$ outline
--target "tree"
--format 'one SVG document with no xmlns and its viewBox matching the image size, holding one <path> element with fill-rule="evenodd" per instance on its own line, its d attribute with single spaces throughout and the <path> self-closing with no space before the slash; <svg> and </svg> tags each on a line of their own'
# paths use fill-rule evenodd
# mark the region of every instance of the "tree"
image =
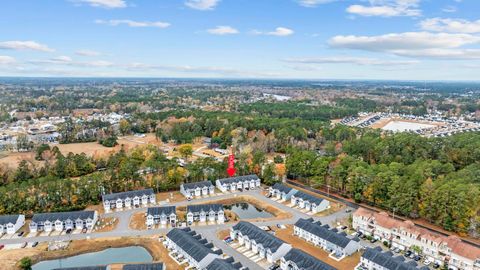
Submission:
<svg viewBox="0 0 480 270">
<path fill-rule="evenodd" d="M 20 260 L 19 265 L 19 267 L 23 270 L 31 270 L 32 268 L 32 261 L 30 257 L 24 257 Z"/>
<path fill-rule="evenodd" d="M 35 159 L 38 160 L 43 160 L 43 154 L 45 151 L 49 151 L 50 150 L 50 146 L 47 144 L 41 144 L 41 145 L 37 147 L 36 152 L 36 154 Z"/>
<path fill-rule="evenodd" d="M 20 182 L 28 180 L 34 177 L 32 172 L 30 169 L 26 160 L 22 160 L 19 164 L 14 176 L 14 180 Z"/>
<path fill-rule="evenodd" d="M 116 136 L 109 136 L 109 137 L 99 140 L 100 144 L 106 147 L 113 147 L 117 145 L 118 145 L 117 138 Z"/>
<path fill-rule="evenodd" d="M 125 119 L 121 119 L 119 123 L 119 129 L 122 135 L 124 135 L 128 134 L 131 130 L 131 124 Z"/>
<path fill-rule="evenodd" d="M 20 151 L 28 151 L 32 149 L 33 147 L 33 143 L 30 142 L 26 134 L 21 134 L 17 136 L 17 143 L 16 141 L 17 146 L 17 150 Z"/>
<path fill-rule="evenodd" d="M 191 144 L 183 144 L 178 147 L 178 151 L 183 158 L 188 159 L 191 155 L 192 157 L 193 152 L 193 148 Z"/>
</svg>

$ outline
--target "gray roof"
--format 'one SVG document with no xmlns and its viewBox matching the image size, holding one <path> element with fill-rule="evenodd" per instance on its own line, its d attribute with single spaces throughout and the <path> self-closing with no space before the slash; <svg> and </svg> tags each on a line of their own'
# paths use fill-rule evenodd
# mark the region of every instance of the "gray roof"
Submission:
<svg viewBox="0 0 480 270">
<path fill-rule="evenodd" d="M 337 269 L 316 258 L 298 249 L 293 248 L 284 257 L 284 258 L 287 262 L 290 261 L 294 263 L 295 263 L 298 268 L 298 269 L 307 270 L 335 270 Z"/>
<path fill-rule="evenodd" d="M 176 214 L 176 207 L 174 206 L 166 206 L 162 207 L 149 207 L 147 210 L 147 215 L 158 216 L 164 215 L 168 216 L 173 213 L 174 214 Z"/>
<path fill-rule="evenodd" d="M 89 219 L 87 218 L 93 219 L 95 214 L 95 211 L 76 211 L 72 212 L 62 212 L 48 213 L 44 213 L 34 214 L 32 218 L 32 221 L 36 223 L 48 221 L 53 221 L 51 222 L 58 220 L 64 221 L 68 219 L 74 221 L 78 219 L 84 220 Z"/>
<path fill-rule="evenodd" d="M 216 259 L 211 262 L 206 268 L 206 270 L 237 270 L 243 267 L 241 263 L 235 263 L 233 259 L 231 257 L 227 259 Z M 248 270 L 248 268 L 243 268 L 246 270 Z"/>
<path fill-rule="evenodd" d="M 328 226 L 324 226 L 319 222 L 314 222 L 314 220 L 310 218 L 311 219 L 299 219 L 295 224 L 295 226 L 300 228 L 329 242 L 342 248 L 345 248 L 350 242 L 355 240 L 347 237 L 346 234 L 341 233 L 337 233 L 336 230 L 331 230 L 326 227 Z"/>
<path fill-rule="evenodd" d="M 197 189 L 195 188 L 199 187 L 200 188 L 213 186 L 213 184 L 209 181 L 201 181 L 203 182 L 186 183 L 182 184 L 185 190 Z"/>
<path fill-rule="evenodd" d="M 228 184 L 240 182 L 255 180 L 259 180 L 258 176 L 255 174 L 251 174 L 253 175 L 249 175 L 233 177 L 228 178 L 218 179 L 219 182 L 223 184 Z"/>
<path fill-rule="evenodd" d="M 125 270 L 163 270 L 164 268 L 164 264 L 162 263 L 149 263 L 147 264 L 132 264 L 124 265 L 122 269 Z"/>
<path fill-rule="evenodd" d="M 79 267 L 63 268 L 58 268 L 52 270 L 107 270 L 107 266 L 89 266 L 85 267 Z"/>
<path fill-rule="evenodd" d="M 302 199 L 311 203 L 316 203 L 314 204 L 319 205 L 324 199 L 316 197 L 312 195 L 305 193 L 301 191 L 299 191 L 294 194 L 294 196 L 297 198 L 302 198 Z"/>
<path fill-rule="evenodd" d="M 272 188 L 275 190 L 280 190 L 278 191 L 283 192 L 287 194 L 291 192 L 289 191 L 296 190 L 280 183 L 275 183 Z"/>
<path fill-rule="evenodd" d="M 284 242 L 278 238 L 256 226 L 248 222 L 241 221 L 234 226 L 233 225 L 233 229 L 240 231 L 242 235 L 247 236 L 251 240 L 255 240 L 256 243 L 262 244 L 265 249 L 269 249 L 273 252 L 276 252 Z"/>
<path fill-rule="evenodd" d="M 187 208 L 187 213 L 189 212 L 198 213 L 202 212 L 202 211 L 207 213 L 213 210 L 215 212 L 223 211 L 223 205 L 221 204 L 202 204 L 198 205 L 188 205 Z"/>
<path fill-rule="evenodd" d="M 369 248 L 363 253 L 362 257 L 379 265 L 389 270 L 417 270 L 423 268 L 417 268 L 417 264 L 413 261 L 405 262 L 405 258 L 403 256 L 399 256 L 393 257 L 393 252 L 383 252 L 380 246 L 375 248 Z"/>
<path fill-rule="evenodd" d="M 153 189 L 149 188 L 151 189 L 136 190 L 124 192 L 108 194 L 103 195 L 102 198 L 103 201 L 108 200 L 110 201 L 120 199 L 125 200 L 123 199 L 136 197 L 141 197 L 144 195 L 145 195 L 149 196 L 154 194 L 154 193 Z"/>
<path fill-rule="evenodd" d="M 0 225 L 4 225 L 9 223 L 16 224 L 17 221 L 20 216 L 21 215 L 0 215 Z"/>
<path fill-rule="evenodd" d="M 210 248 L 206 246 L 207 242 L 206 240 L 201 238 L 201 236 L 197 235 L 195 231 L 191 231 L 190 228 L 186 228 L 182 229 L 175 228 L 168 232 L 166 236 L 190 256 L 198 262 L 199 262 L 203 259 L 210 254 L 215 254 L 215 252 Z"/>
</svg>

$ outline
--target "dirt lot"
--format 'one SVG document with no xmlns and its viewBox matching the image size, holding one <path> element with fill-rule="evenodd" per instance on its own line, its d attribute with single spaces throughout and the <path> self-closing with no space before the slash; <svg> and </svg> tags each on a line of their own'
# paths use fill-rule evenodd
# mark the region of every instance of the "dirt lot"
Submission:
<svg viewBox="0 0 480 270">
<path fill-rule="evenodd" d="M 353 269 L 360 261 L 360 256 L 359 251 L 351 256 L 345 258 L 339 262 L 328 257 L 328 253 L 322 249 L 314 246 L 307 242 L 293 235 L 293 225 L 288 225 L 286 229 L 276 230 L 276 236 L 282 240 L 292 245 L 293 247 L 301 250 L 338 269 Z"/>
<path fill-rule="evenodd" d="M 118 224 L 119 220 L 117 218 L 109 217 L 107 218 L 103 218 L 99 220 L 99 224 L 97 226 L 95 230 L 95 232 L 106 232 L 114 230 Z"/>
<path fill-rule="evenodd" d="M 173 191 L 171 192 L 164 192 L 156 194 L 157 202 L 169 200 L 170 203 L 180 202 L 186 200 L 185 196 L 183 195 L 178 191 Z"/>
<path fill-rule="evenodd" d="M 15 266 L 20 259 L 27 256 L 32 258 L 33 263 L 44 260 L 48 260 L 67 257 L 92 252 L 99 251 L 107 248 L 116 247 L 141 246 L 147 249 L 152 256 L 155 262 L 160 261 L 166 264 L 167 269 L 176 270 L 183 270 L 183 268 L 178 266 L 168 255 L 167 251 L 157 239 L 157 235 L 153 237 L 119 238 L 109 238 L 89 240 L 84 240 L 72 241 L 68 248 L 66 250 L 56 251 L 46 251 L 47 246 L 46 244 L 42 244 L 34 248 L 7 250 L 0 251 L 0 269 L 5 270 L 16 270 L 20 269 Z M 114 269 L 121 269 L 119 268 L 111 268 Z"/>
<path fill-rule="evenodd" d="M 134 230 L 147 230 L 145 213 L 143 212 L 139 212 L 134 214 L 130 217 L 129 228 L 133 229 Z"/>
</svg>

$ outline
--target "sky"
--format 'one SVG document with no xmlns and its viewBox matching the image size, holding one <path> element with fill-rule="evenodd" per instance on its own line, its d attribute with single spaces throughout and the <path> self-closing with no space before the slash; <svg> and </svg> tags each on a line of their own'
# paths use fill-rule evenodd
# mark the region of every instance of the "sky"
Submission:
<svg viewBox="0 0 480 270">
<path fill-rule="evenodd" d="M 0 76 L 97 77 L 146 77 L 324 79 L 427 80 L 480 80 L 480 1 L 476 0 L 20 0 L 2 0 L 1 4 L 0 29 Z"/>
</svg>

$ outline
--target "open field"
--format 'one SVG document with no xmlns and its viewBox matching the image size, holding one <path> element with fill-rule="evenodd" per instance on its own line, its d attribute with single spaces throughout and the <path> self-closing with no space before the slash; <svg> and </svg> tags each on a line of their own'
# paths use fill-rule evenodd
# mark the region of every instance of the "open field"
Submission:
<svg viewBox="0 0 480 270">
<path fill-rule="evenodd" d="M 339 262 L 335 260 L 328 257 L 328 253 L 324 250 L 309 243 L 293 235 L 293 226 L 288 224 L 286 229 L 282 229 L 276 230 L 275 236 L 288 243 L 292 245 L 292 247 L 299 249 L 338 269 L 353 269 L 360 261 L 360 255 L 358 252 L 351 256 L 345 258 Z"/>
<path fill-rule="evenodd" d="M 172 191 L 170 192 L 165 192 L 157 193 L 156 196 L 157 202 L 166 201 L 167 199 L 169 203 L 171 203 L 180 202 L 186 200 L 185 196 L 178 191 Z"/>
<path fill-rule="evenodd" d="M 442 123 L 425 121 L 419 121 L 407 119 L 397 118 L 385 118 L 378 121 L 371 125 L 371 128 L 373 128 L 394 131 L 399 131 L 416 130 L 426 128 L 430 128 L 437 127 L 443 125 Z"/>
<path fill-rule="evenodd" d="M 130 217 L 129 228 L 135 230 L 145 230 L 147 229 L 146 222 L 145 212 L 141 211 L 143 212 L 138 212 L 134 214 Z"/>
<path fill-rule="evenodd" d="M 183 269 L 176 264 L 168 255 L 166 248 L 157 240 L 157 236 L 152 237 L 120 238 L 108 238 L 88 240 L 80 240 L 71 242 L 67 249 L 55 251 L 46 251 L 47 244 L 41 244 L 35 248 L 20 249 L 4 250 L 0 251 L 0 269 L 5 270 L 18 270 L 16 264 L 22 257 L 31 257 L 33 262 L 34 263 L 45 260 L 49 260 L 68 257 L 91 252 L 94 252 L 109 248 L 116 247 L 141 246 L 147 249 L 152 256 L 154 261 L 160 261 L 165 263 L 168 269 L 179 270 Z"/>
</svg>

